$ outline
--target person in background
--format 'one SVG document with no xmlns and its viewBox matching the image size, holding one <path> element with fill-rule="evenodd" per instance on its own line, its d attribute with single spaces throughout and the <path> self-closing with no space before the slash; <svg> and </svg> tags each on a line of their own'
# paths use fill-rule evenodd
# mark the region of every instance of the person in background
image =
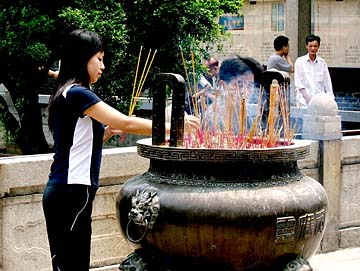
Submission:
<svg viewBox="0 0 360 271">
<path fill-rule="evenodd" d="M 276 79 L 286 93 L 289 106 L 291 102 L 291 98 L 295 103 L 295 91 L 294 86 L 293 79 L 290 74 L 294 72 L 294 65 L 290 56 L 289 51 L 289 38 L 285 36 L 280 35 L 274 39 L 273 44 L 275 51 L 269 58 L 267 62 L 267 70 L 264 74 L 263 79 L 263 86 L 266 91 L 263 94 L 264 100 L 268 101 L 267 102 L 265 109 L 266 114 L 268 109 L 270 96 L 270 87 L 273 79 Z M 293 82 L 290 84 L 290 80 Z"/>
<path fill-rule="evenodd" d="M 102 154 L 102 144 L 112 136 L 123 132 L 146 135 L 150 135 L 152 131 L 152 121 L 147 119 L 125 115 L 105 103 L 91 90 L 91 86 L 99 80 L 105 68 L 104 63 L 104 49 L 102 37 L 94 32 L 78 29 L 71 32 L 64 41 L 61 59 L 61 67 L 56 80 L 56 86 L 49 102 L 49 126 L 54 136 L 54 154 L 47 184 L 43 194 L 43 207 L 51 255 L 53 270 L 70 271 L 88 271 L 90 264 L 91 232 L 91 218 L 93 201 L 99 185 L 99 177 Z M 184 130 L 199 127 L 199 120 L 192 116 L 188 116 Z M 169 133 L 169 123 L 165 129 Z"/>
<path fill-rule="evenodd" d="M 197 83 L 196 94 L 193 85 L 193 74 L 190 74 L 189 78 L 191 90 L 189 90 L 189 87 L 186 83 L 185 100 L 184 105 L 185 117 L 188 117 L 189 114 L 194 116 L 201 115 L 203 110 L 203 104 L 207 105 L 211 104 L 213 97 L 214 92 L 212 87 L 202 74 L 200 74 Z M 166 122 L 170 122 L 171 120 L 172 103 L 170 101 L 165 110 L 165 116 Z M 196 106 L 193 104 L 196 103 Z"/>
<path fill-rule="evenodd" d="M 295 64 L 295 72 L 294 74 L 295 86 L 297 93 L 297 107 L 306 107 L 314 95 L 319 93 L 324 92 L 333 98 L 335 98 L 332 87 L 332 83 L 327 64 L 324 59 L 316 55 L 318 51 L 320 44 L 320 37 L 315 35 L 310 35 L 306 37 L 306 48 L 308 52 L 307 54 L 296 59 Z"/>
<path fill-rule="evenodd" d="M 205 64 L 207 68 L 208 72 L 205 77 L 208 82 L 210 82 L 211 86 L 215 89 L 217 87 L 219 79 L 218 81 L 218 79 L 220 67 L 220 64 L 216 57 L 212 56 L 207 60 L 206 60 Z"/>
<path fill-rule="evenodd" d="M 294 67 L 293 63 L 289 54 L 289 39 L 286 37 L 281 35 L 275 38 L 273 43 L 275 51 L 269 58 L 267 62 L 267 70 L 274 69 L 278 70 L 279 71 L 284 71 L 289 73 L 293 73 L 294 71 Z"/>
<path fill-rule="evenodd" d="M 224 60 L 221 65 L 219 72 L 219 88 L 217 91 L 216 96 L 211 105 L 207 108 L 201 121 L 201 124 L 204 130 L 213 131 L 219 129 L 223 131 L 230 129 L 234 134 L 239 134 L 240 130 L 239 124 L 240 108 L 242 101 L 246 104 L 255 93 L 260 84 L 263 71 L 261 64 L 253 58 L 236 56 Z M 247 119 L 247 123 L 250 123 L 251 119 Z"/>
<path fill-rule="evenodd" d="M 196 115 L 195 110 L 196 112 L 196 109 L 193 104 L 196 100 L 197 104 L 197 108 L 198 112 L 197 113 L 201 114 L 203 110 L 203 108 L 202 110 L 203 105 L 207 106 L 211 104 L 214 97 L 215 90 L 210 83 L 203 74 L 199 74 L 198 76 L 197 74 L 196 85 L 196 91 L 193 85 L 193 76 L 190 77 L 191 90 L 192 96 L 190 96 L 190 94 L 189 90 L 186 91 L 185 98 L 185 108 L 187 113 L 190 114 Z"/>
</svg>

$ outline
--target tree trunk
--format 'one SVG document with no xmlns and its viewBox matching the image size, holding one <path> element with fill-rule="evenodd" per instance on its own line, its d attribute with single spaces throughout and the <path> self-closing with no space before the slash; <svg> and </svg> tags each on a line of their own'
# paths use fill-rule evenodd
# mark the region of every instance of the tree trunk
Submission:
<svg viewBox="0 0 360 271">
<path fill-rule="evenodd" d="M 38 89 L 45 81 L 47 74 L 43 71 L 29 68 L 24 70 L 28 71 L 19 76 L 23 77 L 18 81 L 24 82 L 21 86 L 17 85 L 14 79 L 4 83 L 8 89 L 14 101 L 14 95 L 15 88 L 17 93 L 22 93 L 24 98 L 23 107 L 20 113 L 20 126 L 18 131 L 9 131 L 14 132 L 15 142 L 20 148 L 22 153 L 26 155 L 29 154 L 39 154 L 52 152 L 50 148 L 43 131 L 41 109 L 38 100 Z"/>
</svg>

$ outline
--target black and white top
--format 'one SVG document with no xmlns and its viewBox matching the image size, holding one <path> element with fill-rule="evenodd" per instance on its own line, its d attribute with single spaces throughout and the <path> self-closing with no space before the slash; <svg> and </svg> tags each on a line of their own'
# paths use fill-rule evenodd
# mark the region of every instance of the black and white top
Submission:
<svg viewBox="0 0 360 271">
<path fill-rule="evenodd" d="M 98 187 L 99 183 L 99 176 L 102 153 L 102 149 L 104 130 L 104 125 L 88 116 L 84 115 L 84 111 L 93 105 L 101 101 L 99 97 L 87 88 L 77 85 L 70 85 L 63 92 L 57 105 L 57 109 L 54 118 L 54 159 L 49 176 L 48 185 L 69 184 L 79 184 Z"/>
</svg>

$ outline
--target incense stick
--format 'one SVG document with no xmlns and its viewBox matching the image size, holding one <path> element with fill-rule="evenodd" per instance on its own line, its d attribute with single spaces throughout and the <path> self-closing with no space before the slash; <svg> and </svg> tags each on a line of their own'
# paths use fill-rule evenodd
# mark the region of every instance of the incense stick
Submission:
<svg viewBox="0 0 360 271">
<path fill-rule="evenodd" d="M 149 50 L 147 58 L 144 66 L 142 72 L 139 82 L 137 83 L 137 78 L 140 64 L 142 49 L 143 47 L 141 46 L 138 59 L 135 76 L 134 81 L 132 96 L 128 115 L 130 116 L 132 115 L 136 105 L 147 77 L 150 70 L 157 51 L 156 49 L 153 55 L 150 62 L 148 66 L 148 62 L 151 55 L 151 49 Z M 137 85 L 137 89 L 136 86 L 136 84 Z M 135 91 L 136 88 L 136 93 Z"/>
<path fill-rule="evenodd" d="M 138 57 L 138 61 L 137 63 L 135 75 L 134 79 L 133 88 L 129 110 L 128 116 L 129 114 L 129 117 L 132 113 L 131 111 L 132 105 L 134 101 L 134 97 L 136 85 L 137 78 L 139 66 L 140 64 L 141 55 L 143 46 L 141 46 L 140 49 Z"/>
</svg>

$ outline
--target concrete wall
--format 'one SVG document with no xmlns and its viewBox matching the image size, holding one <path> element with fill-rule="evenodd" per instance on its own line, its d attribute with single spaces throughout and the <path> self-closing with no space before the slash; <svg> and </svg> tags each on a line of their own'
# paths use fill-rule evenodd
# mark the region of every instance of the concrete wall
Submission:
<svg viewBox="0 0 360 271">
<path fill-rule="evenodd" d="M 46 183 L 48 171 L 52 160 L 52 154 L 44 155 L 16 156 L 0 159 L 0 270 L 13 271 L 17 270 L 40 271 L 51 270 L 49 250 L 41 202 L 42 198 L 42 192 Z M 360 136 L 348 136 L 337 140 L 339 148 L 332 149 L 322 147 L 323 141 L 312 141 L 310 154 L 306 159 L 298 161 L 299 167 L 303 173 L 317 180 L 321 180 L 323 173 L 319 172 L 322 167 L 320 157 L 336 157 L 339 167 L 333 166 L 323 169 L 332 172 L 337 172 L 341 174 L 327 179 L 324 185 L 329 195 L 331 217 L 320 250 L 322 252 L 332 251 L 342 248 L 360 245 L 360 200 L 358 196 L 360 192 Z M 149 161 L 137 155 L 135 147 L 117 148 L 104 150 L 101 174 L 101 185 L 95 200 L 93 216 L 92 268 L 119 264 L 123 258 L 129 254 L 131 249 L 121 235 L 116 218 L 115 203 L 117 194 L 122 184 L 130 177 L 144 172 L 148 169 Z M 321 154 L 322 150 L 328 150 L 328 153 Z"/>
<path fill-rule="evenodd" d="M 360 192 L 360 147 L 359 136 L 348 136 L 343 141 L 341 155 L 342 156 L 341 169 L 340 197 L 339 198 L 340 202 L 339 215 L 339 246 L 342 248 L 353 246 L 360 246 L 360 202 L 359 198 Z"/>
<path fill-rule="evenodd" d="M 330 213 L 327 228 L 320 248 L 320 252 L 328 252 L 343 248 L 360 246 L 360 200 L 359 196 L 360 190 L 360 136 L 347 136 L 337 141 L 336 147 L 328 148 L 324 147 L 324 142 L 320 141 L 313 141 L 311 147 L 310 155 L 305 159 L 298 162 L 300 170 L 305 174 L 323 183 L 329 198 Z M 323 167 L 321 160 L 322 155 L 331 161 L 330 165 Z M 325 144 L 334 143 L 335 140 L 325 142 Z M 325 170 L 325 181 L 323 175 Z M 327 149 L 326 153 L 322 152 Z"/>
<path fill-rule="evenodd" d="M 52 270 L 45 223 L 42 208 L 42 194 L 46 181 L 52 159 L 52 154 L 44 155 L 15 156 L 7 158 L 0 158 L 0 271 L 16 271 L 20 270 L 39 271 Z M 115 204 L 116 197 L 122 183 L 132 176 L 140 174 L 146 171 L 148 167 L 148 160 L 137 155 L 135 147 L 104 149 L 103 162 L 101 172 L 101 184 L 94 203 L 93 220 L 92 258 L 92 267 L 106 266 L 120 263 L 122 259 L 130 253 L 130 249 L 127 243 L 121 236 L 116 219 Z"/>
</svg>

